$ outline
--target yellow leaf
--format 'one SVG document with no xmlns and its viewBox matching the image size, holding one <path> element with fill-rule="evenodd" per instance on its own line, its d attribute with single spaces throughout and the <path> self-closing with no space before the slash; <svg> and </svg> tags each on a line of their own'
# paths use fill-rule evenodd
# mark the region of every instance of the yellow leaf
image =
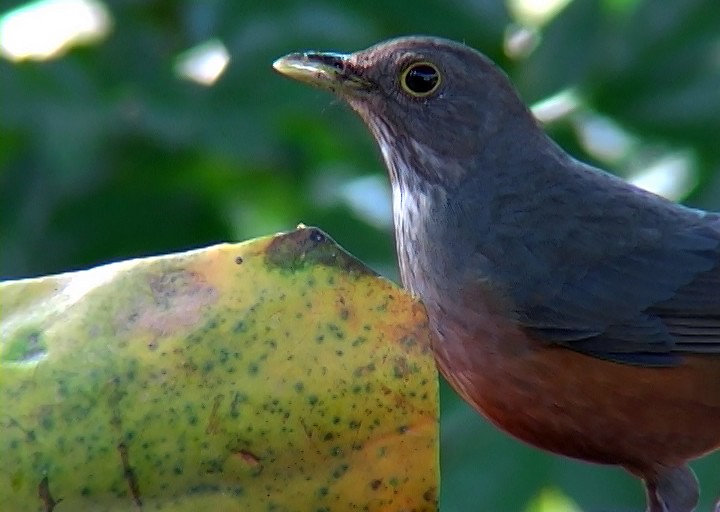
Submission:
<svg viewBox="0 0 720 512">
<path fill-rule="evenodd" d="M 220 245 L 186 253 L 122 262 L 75 273 L 0 284 L 1 337 L 0 370 L 0 461 L 0 502 L 5 510 L 81 511 L 85 510 L 274 511 L 408 511 L 435 510 L 438 485 L 437 375 L 431 353 L 425 310 L 395 285 L 373 274 L 317 229 L 302 227 L 293 232 L 234 245 Z"/>
</svg>

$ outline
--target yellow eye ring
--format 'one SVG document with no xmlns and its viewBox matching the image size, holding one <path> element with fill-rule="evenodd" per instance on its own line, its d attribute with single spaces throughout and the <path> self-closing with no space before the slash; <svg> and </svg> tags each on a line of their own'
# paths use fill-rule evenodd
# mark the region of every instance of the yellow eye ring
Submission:
<svg viewBox="0 0 720 512">
<path fill-rule="evenodd" d="M 404 92 L 414 97 L 419 98 L 427 97 L 437 91 L 442 81 L 440 72 L 434 64 L 426 61 L 413 63 L 405 68 L 400 75 L 400 84 Z"/>
</svg>

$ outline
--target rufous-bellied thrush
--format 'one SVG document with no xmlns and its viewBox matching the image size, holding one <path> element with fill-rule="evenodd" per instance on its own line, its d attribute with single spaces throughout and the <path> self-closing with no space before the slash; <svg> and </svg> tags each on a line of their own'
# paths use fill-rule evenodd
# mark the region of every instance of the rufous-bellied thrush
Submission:
<svg viewBox="0 0 720 512">
<path fill-rule="evenodd" d="M 388 41 L 353 54 L 305 52 L 291 54 L 274 62 L 275 69 L 286 76 L 335 92 L 359 114 L 379 144 L 392 184 L 396 241 L 403 285 L 425 302 L 435 339 L 434 350 L 440 370 L 458 393 L 498 427 L 531 444 L 556 453 L 598 463 L 620 465 L 644 480 L 650 512 L 691 512 L 699 495 L 697 480 L 686 462 L 720 447 L 720 215 L 680 206 L 570 157 L 546 135 L 505 76 L 489 59 L 465 45 L 431 37 L 408 37 Z"/>
</svg>

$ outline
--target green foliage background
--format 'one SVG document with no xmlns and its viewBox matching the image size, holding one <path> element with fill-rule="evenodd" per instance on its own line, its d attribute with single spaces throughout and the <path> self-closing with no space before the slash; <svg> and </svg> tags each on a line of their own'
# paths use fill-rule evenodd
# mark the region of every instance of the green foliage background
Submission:
<svg viewBox="0 0 720 512">
<path fill-rule="evenodd" d="M 353 253 L 393 279 L 396 275 L 391 228 L 361 217 L 335 191 L 357 178 L 385 174 L 376 149 L 360 121 L 326 94 L 277 77 L 269 66 L 278 55 L 307 48 L 351 51 L 395 35 L 427 33 L 458 39 L 485 52 L 508 71 L 530 104 L 571 86 L 584 101 L 585 109 L 607 116 L 637 137 L 644 146 L 691 151 L 698 179 L 685 201 L 702 208 L 720 209 L 720 4 L 715 0 L 575 0 L 541 30 L 540 45 L 526 59 L 508 59 L 502 50 L 505 31 L 512 18 L 501 0 L 406 1 L 361 3 L 348 0 L 280 1 L 226 1 L 119 0 L 108 3 L 115 24 L 110 36 L 99 44 L 76 48 L 56 61 L 13 63 L 0 59 L 0 277 L 7 279 L 67 271 L 138 256 L 169 252 L 293 228 L 300 221 L 322 227 Z M 450 390 L 442 389 L 442 511 L 521 511 L 545 486 L 558 487 L 588 510 L 642 509 L 643 497 L 639 484 L 618 469 L 596 467 L 541 453 L 501 434 L 461 403 Z M 212 37 L 222 39 L 232 55 L 228 70 L 212 88 L 178 79 L 172 68 L 178 53 Z M 702 508 L 707 510 L 720 488 L 717 455 L 694 464 L 704 487 Z M 552 135 L 573 154 L 588 161 L 572 116 L 548 126 Z M 636 153 L 612 165 L 617 173 L 629 169 Z M 0 8 L 6 11 L 19 3 L 4 1 Z"/>
</svg>

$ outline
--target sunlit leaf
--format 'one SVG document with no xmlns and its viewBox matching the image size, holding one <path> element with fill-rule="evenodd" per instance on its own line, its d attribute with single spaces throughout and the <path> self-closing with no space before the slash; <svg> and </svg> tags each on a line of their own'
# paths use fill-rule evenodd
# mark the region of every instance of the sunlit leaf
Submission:
<svg viewBox="0 0 720 512">
<path fill-rule="evenodd" d="M 553 488 L 547 488 L 542 490 L 538 496 L 528 505 L 525 512 L 581 512 L 580 508 L 568 497 L 558 490 Z"/>
</svg>

